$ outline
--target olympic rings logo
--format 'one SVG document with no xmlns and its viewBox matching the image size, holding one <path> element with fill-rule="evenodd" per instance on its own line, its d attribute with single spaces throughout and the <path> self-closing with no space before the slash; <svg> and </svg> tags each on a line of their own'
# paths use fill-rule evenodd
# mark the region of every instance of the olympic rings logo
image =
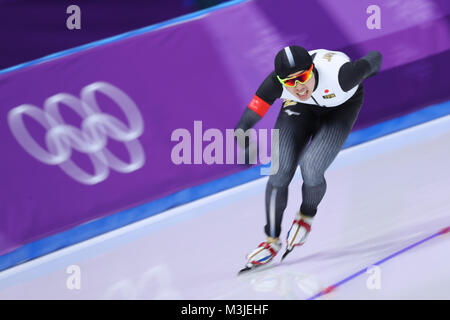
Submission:
<svg viewBox="0 0 450 320">
<path fill-rule="evenodd" d="M 36 159 L 48 165 L 58 165 L 64 172 L 75 180 L 83 184 L 92 185 L 99 183 L 108 177 L 110 169 L 123 173 L 129 173 L 137 170 L 145 164 L 145 155 L 141 144 L 137 139 L 143 132 L 144 127 L 142 115 L 133 100 L 125 93 L 118 88 L 106 82 L 95 82 L 83 88 L 79 98 L 67 93 L 59 93 L 48 98 L 44 103 L 44 110 L 30 104 L 21 104 L 8 112 L 8 123 L 13 135 L 24 150 Z M 126 116 L 128 125 L 116 118 L 101 111 L 99 107 L 95 96 L 96 92 L 100 92 L 113 100 Z M 41 147 L 33 138 L 25 127 L 23 119 L 24 114 L 39 122 L 47 130 L 45 138 L 47 150 Z M 76 112 L 82 119 L 81 130 L 65 123 L 59 111 L 59 104 L 64 104 Z M 123 142 L 128 151 L 130 158 L 130 163 L 124 162 L 106 148 L 108 137 L 117 141 Z M 88 155 L 94 167 L 94 175 L 86 172 L 71 160 L 72 149 Z"/>
</svg>

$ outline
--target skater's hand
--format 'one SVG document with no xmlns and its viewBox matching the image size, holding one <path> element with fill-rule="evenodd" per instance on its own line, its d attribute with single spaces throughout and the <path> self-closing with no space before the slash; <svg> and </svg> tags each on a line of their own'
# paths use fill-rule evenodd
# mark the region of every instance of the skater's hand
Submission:
<svg viewBox="0 0 450 320">
<path fill-rule="evenodd" d="M 244 136 L 242 131 L 240 135 L 237 131 L 240 129 L 236 130 L 234 136 L 239 148 L 238 153 L 238 164 L 249 166 L 256 164 L 257 154 L 257 145 L 250 137 L 246 135 Z M 240 161 L 239 152 L 243 153 L 245 156 L 245 160 L 244 162 Z"/>
<path fill-rule="evenodd" d="M 370 68 L 370 69 L 367 76 L 365 77 L 367 78 L 371 77 L 377 74 L 381 67 L 382 61 L 382 56 L 380 52 L 378 51 L 373 50 L 369 52 L 368 51 L 367 55 L 362 58 L 368 62 L 369 62 Z"/>
</svg>

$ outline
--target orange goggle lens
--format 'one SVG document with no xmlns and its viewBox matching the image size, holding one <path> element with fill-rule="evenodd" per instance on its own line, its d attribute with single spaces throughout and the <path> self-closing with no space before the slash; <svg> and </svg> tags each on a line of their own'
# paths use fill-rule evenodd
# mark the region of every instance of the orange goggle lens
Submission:
<svg viewBox="0 0 450 320">
<path fill-rule="evenodd" d="M 310 69 L 294 77 L 290 78 L 282 79 L 277 76 L 280 82 L 285 85 L 291 87 L 295 87 L 297 81 L 301 83 L 302 84 L 306 83 L 311 77 L 312 73 L 313 65 L 311 65 Z"/>
</svg>

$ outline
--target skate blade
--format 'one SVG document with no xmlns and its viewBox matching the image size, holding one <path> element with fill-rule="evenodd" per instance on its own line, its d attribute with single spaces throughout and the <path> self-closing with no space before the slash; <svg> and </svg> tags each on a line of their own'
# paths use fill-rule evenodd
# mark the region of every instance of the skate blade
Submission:
<svg viewBox="0 0 450 320">
<path fill-rule="evenodd" d="M 252 266 L 248 267 L 250 266 L 246 266 L 245 268 L 241 269 L 238 273 L 238 275 L 241 275 L 255 269 L 257 267 Z"/>
<path fill-rule="evenodd" d="M 238 272 L 238 276 L 243 274 L 247 274 L 252 272 L 256 270 L 258 271 L 262 271 L 273 266 L 271 262 L 269 262 L 263 265 L 254 265 L 248 266 L 248 265 L 242 269 Z"/>
<path fill-rule="evenodd" d="M 281 259 L 282 262 L 291 251 L 292 253 L 293 248 L 289 250 L 288 248 L 285 253 L 283 255 Z"/>
</svg>

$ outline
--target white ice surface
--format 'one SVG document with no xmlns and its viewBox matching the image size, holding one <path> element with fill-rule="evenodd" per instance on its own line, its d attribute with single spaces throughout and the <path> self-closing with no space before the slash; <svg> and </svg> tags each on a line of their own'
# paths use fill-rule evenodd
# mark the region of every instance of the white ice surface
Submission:
<svg viewBox="0 0 450 320">
<path fill-rule="evenodd" d="M 279 265 L 280 254 L 269 268 L 239 277 L 235 273 L 245 265 L 245 255 L 264 239 L 263 227 L 265 223 L 264 194 L 267 177 L 240 186 L 188 204 L 15 267 L 0 273 L 0 299 L 306 299 L 327 287 L 418 241 L 431 235 L 450 225 L 450 115 L 342 151 L 327 172 L 327 192 L 320 206 L 307 242 L 303 247 L 296 249 Z M 364 273 L 343 284 L 320 299 L 450 299 L 450 232 L 434 238 L 381 264 L 380 269 L 380 289 L 369 289 L 367 283 L 372 274 Z M 283 240 L 301 203 L 301 177 L 298 169 L 289 189 L 288 206 L 284 214 L 282 234 Z M 70 265 L 80 266 L 81 289 L 71 290 L 66 286 L 71 275 L 66 272 Z"/>
</svg>

